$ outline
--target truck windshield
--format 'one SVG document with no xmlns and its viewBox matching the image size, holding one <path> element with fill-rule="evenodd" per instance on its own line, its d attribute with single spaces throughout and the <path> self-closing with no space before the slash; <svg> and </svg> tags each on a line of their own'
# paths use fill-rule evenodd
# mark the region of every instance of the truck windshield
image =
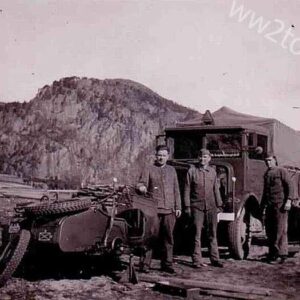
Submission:
<svg viewBox="0 0 300 300">
<path fill-rule="evenodd" d="M 241 155 L 242 143 L 241 134 L 232 133 L 230 134 L 206 134 L 206 148 L 210 150 L 212 157 L 240 157 Z"/>
<path fill-rule="evenodd" d="M 168 138 L 169 145 L 172 144 L 171 149 L 173 148 L 173 157 L 176 159 L 186 159 L 197 158 L 200 150 L 203 146 L 203 136 L 199 134 L 193 134 L 186 133 L 182 134 L 177 134 L 176 136 L 170 137 Z"/>
<path fill-rule="evenodd" d="M 193 132 L 182 132 L 174 134 L 168 136 L 168 145 L 170 146 L 173 158 L 176 159 L 196 159 L 201 148 L 206 148 L 210 150 L 212 157 L 241 157 L 242 142 L 242 138 L 241 133 L 215 133 Z"/>
</svg>

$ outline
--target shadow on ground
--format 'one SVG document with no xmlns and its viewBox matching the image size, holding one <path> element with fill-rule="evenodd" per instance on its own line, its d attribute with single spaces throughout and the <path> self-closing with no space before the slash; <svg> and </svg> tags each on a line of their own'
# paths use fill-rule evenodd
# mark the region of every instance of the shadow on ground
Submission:
<svg viewBox="0 0 300 300">
<path fill-rule="evenodd" d="M 64 279 L 89 279 L 95 276 L 108 276 L 114 278 L 116 273 L 116 272 L 127 269 L 127 264 L 116 257 L 107 254 L 96 256 L 72 254 L 65 254 L 47 251 L 48 252 L 43 251 L 42 253 L 27 253 L 14 276 L 30 281 L 36 281 L 48 279 L 53 279 L 57 280 Z"/>
</svg>

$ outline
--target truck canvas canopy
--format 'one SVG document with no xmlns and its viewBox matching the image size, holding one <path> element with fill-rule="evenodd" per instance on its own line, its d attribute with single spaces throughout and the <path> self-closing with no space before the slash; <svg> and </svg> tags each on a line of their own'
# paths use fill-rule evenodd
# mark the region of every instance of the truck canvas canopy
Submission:
<svg viewBox="0 0 300 300">
<path fill-rule="evenodd" d="M 277 120 L 276 119 L 254 116 L 237 112 L 227 107 L 223 107 L 211 114 L 213 121 L 212 125 L 207 125 L 208 122 L 203 123 L 203 119 L 201 118 L 191 120 L 177 123 L 176 129 L 180 131 L 180 129 L 200 130 L 206 128 L 208 131 L 210 127 L 215 130 L 218 128 L 242 128 L 249 131 L 260 132 L 268 135 L 268 150 L 276 154 L 279 164 L 288 167 L 295 167 L 300 168 L 300 133 Z"/>
</svg>

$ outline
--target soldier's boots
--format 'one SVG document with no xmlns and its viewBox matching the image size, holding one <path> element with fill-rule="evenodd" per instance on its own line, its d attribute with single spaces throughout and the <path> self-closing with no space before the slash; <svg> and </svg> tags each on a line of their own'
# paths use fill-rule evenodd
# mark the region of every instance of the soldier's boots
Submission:
<svg viewBox="0 0 300 300">
<path fill-rule="evenodd" d="M 213 260 L 212 262 L 211 260 L 211 265 L 215 267 L 222 268 L 224 267 L 223 263 L 218 260 Z"/>
<path fill-rule="evenodd" d="M 171 266 L 162 266 L 161 269 L 162 272 L 165 272 L 171 274 L 175 274 L 176 273 L 175 269 Z"/>
<path fill-rule="evenodd" d="M 282 256 L 273 257 L 273 259 L 269 259 L 268 262 L 270 264 L 284 264 L 286 262 L 287 256 L 284 255 Z"/>
<path fill-rule="evenodd" d="M 192 267 L 198 269 L 198 268 L 207 267 L 208 265 L 202 262 L 193 262 Z"/>
</svg>

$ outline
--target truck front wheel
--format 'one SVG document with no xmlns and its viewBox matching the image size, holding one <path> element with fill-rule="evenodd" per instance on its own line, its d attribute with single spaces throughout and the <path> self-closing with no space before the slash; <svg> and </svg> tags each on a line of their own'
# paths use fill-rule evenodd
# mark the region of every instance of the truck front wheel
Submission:
<svg viewBox="0 0 300 300">
<path fill-rule="evenodd" d="M 247 212 L 244 206 L 239 216 L 236 220 L 229 223 L 228 227 L 229 249 L 231 254 L 234 258 L 239 260 L 246 259 L 249 253 L 252 237 L 250 229 L 251 227 L 251 221 L 253 218 L 250 213 Z"/>
</svg>

